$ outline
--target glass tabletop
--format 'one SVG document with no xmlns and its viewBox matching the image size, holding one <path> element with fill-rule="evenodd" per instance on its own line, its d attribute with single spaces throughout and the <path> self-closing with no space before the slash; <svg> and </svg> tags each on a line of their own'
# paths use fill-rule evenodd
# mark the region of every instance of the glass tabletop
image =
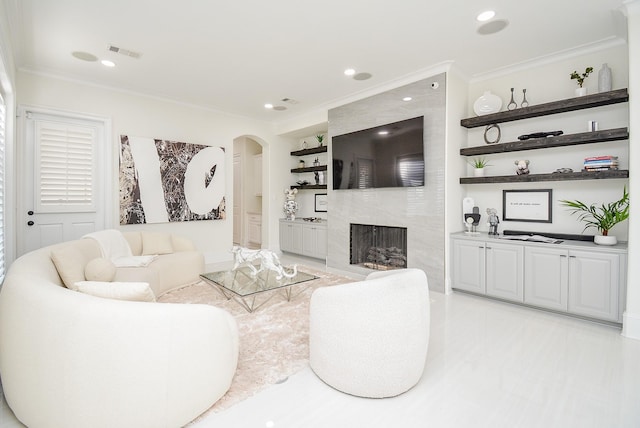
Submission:
<svg viewBox="0 0 640 428">
<path fill-rule="evenodd" d="M 297 271 L 296 275 L 291 278 L 284 277 L 277 279 L 277 273 L 270 270 L 263 271 L 254 276 L 250 268 L 245 266 L 234 270 L 223 271 L 207 273 L 199 275 L 204 279 L 210 281 L 239 296 L 247 296 L 293 285 L 316 279 L 318 277 L 301 271 Z M 286 269 L 290 272 L 290 268 Z"/>
</svg>

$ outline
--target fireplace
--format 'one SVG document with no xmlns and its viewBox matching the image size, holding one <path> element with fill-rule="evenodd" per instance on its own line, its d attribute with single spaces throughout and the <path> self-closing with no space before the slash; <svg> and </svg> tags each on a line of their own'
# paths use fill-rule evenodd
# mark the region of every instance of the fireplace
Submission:
<svg viewBox="0 0 640 428">
<path fill-rule="evenodd" d="M 407 268 L 407 227 L 397 227 L 376 225 L 354 224 L 350 224 L 350 264 L 357 265 L 372 269 L 385 270 Z"/>
</svg>

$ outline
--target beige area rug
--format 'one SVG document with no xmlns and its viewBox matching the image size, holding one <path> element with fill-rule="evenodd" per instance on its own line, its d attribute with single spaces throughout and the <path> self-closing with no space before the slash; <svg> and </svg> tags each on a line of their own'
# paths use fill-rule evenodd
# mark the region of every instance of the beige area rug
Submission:
<svg viewBox="0 0 640 428">
<path fill-rule="evenodd" d="M 308 365 L 308 313 L 310 296 L 315 288 L 356 281 L 354 279 L 317 270 L 299 265 L 298 270 L 317 276 L 319 278 L 293 287 L 291 292 L 298 293 L 297 287 L 305 290 L 288 302 L 282 292 L 275 296 L 255 312 L 249 313 L 236 302 L 232 300 L 228 300 L 214 287 L 203 282 L 188 286 L 161 296 L 157 301 L 165 303 L 181 303 L 208 304 L 225 309 L 234 315 L 238 323 L 240 341 L 238 367 L 229 391 L 204 414 L 221 411 L 255 394 L 266 387 L 286 380 L 290 376 Z"/>
</svg>

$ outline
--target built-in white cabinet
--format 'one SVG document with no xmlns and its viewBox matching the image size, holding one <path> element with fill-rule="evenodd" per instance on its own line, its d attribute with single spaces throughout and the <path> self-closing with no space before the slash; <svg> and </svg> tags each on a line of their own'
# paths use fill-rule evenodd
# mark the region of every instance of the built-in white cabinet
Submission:
<svg viewBox="0 0 640 428">
<path fill-rule="evenodd" d="M 453 244 L 453 271 L 452 278 L 455 288 L 519 302 L 523 302 L 523 250 L 522 246 L 489 241 L 471 241 L 454 239 Z"/>
<path fill-rule="evenodd" d="M 262 215 L 259 213 L 247 213 L 247 232 L 248 248 L 261 248 L 262 238 Z"/>
<path fill-rule="evenodd" d="M 579 316 L 618 323 L 622 321 L 625 300 L 627 255 L 626 245 L 622 244 L 612 247 L 599 246 L 589 242 L 565 241 L 559 244 L 504 240 L 486 235 L 469 235 L 459 233 L 452 235 L 452 288 Z"/>
<path fill-rule="evenodd" d="M 292 221 L 281 219 L 279 234 L 281 251 L 293 253 L 315 258 L 326 259 L 327 253 L 327 227 L 325 222 L 306 222 L 302 220 L 296 220 Z"/>
</svg>

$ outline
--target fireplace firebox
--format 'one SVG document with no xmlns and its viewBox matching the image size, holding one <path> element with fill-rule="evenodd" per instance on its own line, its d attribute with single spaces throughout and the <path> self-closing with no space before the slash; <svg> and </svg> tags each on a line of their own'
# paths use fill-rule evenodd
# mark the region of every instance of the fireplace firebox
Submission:
<svg viewBox="0 0 640 428">
<path fill-rule="evenodd" d="M 407 268 L 407 227 L 398 227 L 377 225 L 355 224 L 350 224 L 350 264 L 357 265 L 372 269 L 383 270 Z"/>
</svg>

